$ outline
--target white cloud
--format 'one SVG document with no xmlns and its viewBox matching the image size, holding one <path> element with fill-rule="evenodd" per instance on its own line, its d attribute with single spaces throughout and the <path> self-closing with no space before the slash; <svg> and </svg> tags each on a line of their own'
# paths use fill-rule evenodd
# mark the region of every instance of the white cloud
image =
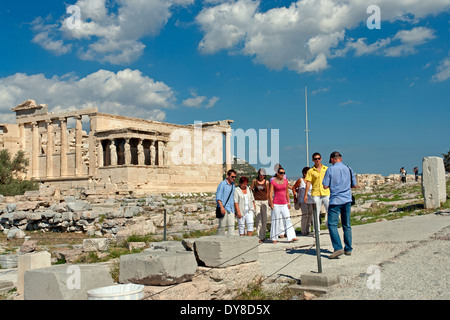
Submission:
<svg viewBox="0 0 450 320">
<path fill-rule="evenodd" d="M 359 101 L 351 100 L 347 100 L 347 101 L 340 103 L 339 102 L 339 106 L 354 105 L 358 105 L 362 103 Z"/>
<path fill-rule="evenodd" d="M 185 106 L 190 107 L 200 108 L 203 106 L 206 108 L 210 108 L 214 106 L 217 102 L 219 98 L 215 96 L 209 99 L 205 96 L 198 96 L 195 90 L 191 91 L 192 98 L 188 98 L 184 100 L 183 100 L 182 104 Z M 204 105 L 205 101 L 207 103 Z"/>
<path fill-rule="evenodd" d="M 221 50 L 227 50 L 231 53 L 251 56 L 256 63 L 263 64 L 272 69 L 279 70 L 285 68 L 301 73 L 306 72 L 316 72 L 328 68 L 328 61 L 333 58 L 347 54 L 351 48 L 358 55 L 381 53 L 387 56 L 399 56 L 415 53 L 416 47 L 428 41 L 434 37 L 432 30 L 424 27 L 417 27 L 411 30 L 406 30 L 386 39 L 381 39 L 372 44 L 367 44 L 367 39 L 347 39 L 346 32 L 365 24 L 369 16 L 366 11 L 373 1 L 367 0 L 349 0 L 345 1 L 325 0 L 306 0 L 292 3 L 287 7 L 278 7 L 262 12 L 259 0 L 237 0 L 206 6 L 198 15 L 196 20 L 204 34 L 199 46 L 201 53 L 213 54 Z M 450 4 L 450 0 L 423 1 L 419 0 L 379 0 L 377 4 L 381 9 L 382 21 L 398 21 L 416 23 L 426 16 L 448 10 Z"/>
<path fill-rule="evenodd" d="M 141 40 L 146 37 L 157 36 L 172 15 L 173 8 L 177 6 L 184 6 L 192 4 L 194 0 L 117 0 L 113 1 L 101 0 L 78 0 L 74 5 L 80 7 L 80 28 L 68 28 L 68 23 L 73 24 L 74 15 L 70 14 L 63 15 L 57 24 L 48 24 L 41 19 L 35 20 L 33 29 L 36 33 L 34 41 L 46 49 L 59 54 L 67 53 L 72 44 L 77 44 L 79 57 L 86 60 L 93 60 L 115 64 L 126 64 L 134 61 L 141 56 L 145 47 Z"/>
<path fill-rule="evenodd" d="M 371 44 L 367 44 L 367 38 L 351 39 L 349 40 L 346 47 L 341 51 L 345 54 L 348 50 L 353 49 L 356 56 L 361 56 L 370 54 L 374 54 L 393 57 L 399 57 L 417 53 L 416 47 L 422 45 L 435 38 L 434 30 L 423 27 L 417 27 L 410 30 L 400 30 L 392 37 L 377 40 L 377 41 Z"/>
<path fill-rule="evenodd" d="M 442 60 L 437 68 L 437 72 L 432 78 L 433 81 L 440 82 L 444 81 L 450 78 L 450 56 Z"/>
<path fill-rule="evenodd" d="M 327 88 L 320 88 L 316 90 L 314 90 L 310 93 L 313 95 L 315 95 L 322 92 L 326 92 L 330 91 L 330 87 L 325 87 Z"/>
<path fill-rule="evenodd" d="M 206 104 L 205 108 L 210 108 L 214 106 L 220 99 L 220 98 L 214 96 L 210 99 L 209 100 L 207 104 Z"/>
<path fill-rule="evenodd" d="M 31 42 L 37 43 L 45 49 L 52 52 L 56 55 L 62 55 L 67 53 L 71 51 L 71 45 L 64 45 L 64 42 L 61 40 L 54 40 L 54 29 L 57 25 L 45 25 L 43 18 L 36 18 L 32 23 L 32 28 L 36 34 L 33 38 Z"/>
<path fill-rule="evenodd" d="M 428 28 L 422 27 L 417 27 L 410 30 L 401 30 L 393 37 L 392 41 L 398 40 L 402 43 L 400 45 L 394 46 L 385 50 L 385 55 L 397 57 L 416 53 L 416 47 L 425 43 L 430 40 L 435 38 L 433 30 Z"/>
<path fill-rule="evenodd" d="M 11 118 L 11 108 L 29 99 L 33 99 L 38 103 L 48 104 L 50 111 L 58 112 L 68 110 L 97 107 L 100 112 L 157 120 L 164 120 L 166 116 L 164 109 L 172 108 L 175 101 L 175 92 L 163 82 L 158 82 L 144 75 L 138 70 L 125 69 L 116 73 L 105 70 L 100 70 L 83 78 L 79 79 L 70 74 L 61 77 L 55 76 L 49 79 L 42 74 L 30 75 L 19 73 L 0 79 L 0 116 Z"/>
</svg>

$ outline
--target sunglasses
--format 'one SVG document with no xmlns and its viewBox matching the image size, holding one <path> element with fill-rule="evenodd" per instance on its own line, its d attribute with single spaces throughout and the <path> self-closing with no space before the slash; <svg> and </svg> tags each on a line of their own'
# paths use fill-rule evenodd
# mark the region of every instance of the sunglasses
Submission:
<svg viewBox="0 0 450 320">
<path fill-rule="evenodd" d="M 321 160 L 321 158 L 313 158 L 313 160 Z"/>
<path fill-rule="evenodd" d="M 235 177 L 236 179 L 236 174 L 235 176 L 231 175 L 230 177 L 234 179 Z"/>
<path fill-rule="evenodd" d="M 284 172 L 278 172 L 279 174 L 284 175 L 286 173 Z"/>
</svg>

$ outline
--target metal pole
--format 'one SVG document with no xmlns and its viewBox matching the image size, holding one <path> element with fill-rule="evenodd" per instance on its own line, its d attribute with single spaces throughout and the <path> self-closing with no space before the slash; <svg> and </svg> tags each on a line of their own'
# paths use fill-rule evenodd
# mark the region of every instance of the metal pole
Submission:
<svg viewBox="0 0 450 320">
<path fill-rule="evenodd" d="M 318 268 L 318 273 L 322 273 L 321 257 L 320 248 L 320 239 L 319 241 L 320 231 L 319 221 L 318 215 L 320 214 L 318 211 L 316 215 L 316 209 L 314 209 L 313 217 L 314 227 L 315 238 L 316 248 L 316 252 Z"/>
<path fill-rule="evenodd" d="M 307 156 L 306 154 L 307 159 L 307 163 L 306 166 L 309 167 L 309 142 L 308 131 L 309 133 L 308 126 L 308 119 L 307 102 L 307 87 L 305 83 L 305 103 L 306 121 L 306 150 Z"/>
<path fill-rule="evenodd" d="M 166 241 L 166 209 L 164 209 L 164 241 Z"/>
</svg>

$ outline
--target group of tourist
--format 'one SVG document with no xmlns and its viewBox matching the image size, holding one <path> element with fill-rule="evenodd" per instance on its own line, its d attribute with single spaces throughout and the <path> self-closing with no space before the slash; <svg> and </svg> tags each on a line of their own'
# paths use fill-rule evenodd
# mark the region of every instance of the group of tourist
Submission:
<svg viewBox="0 0 450 320">
<path fill-rule="evenodd" d="M 402 183 L 406 183 L 407 173 L 406 169 L 403 167 L 401 167 L 400 170 L 400 180 Z M 417 166 L 413 168 L 413 170 L 415 177 L 415 181 L 417 182 L 419 178 L 419 170 Z"/>
<path fill-rule="evenodd" d="M 351 189 L 357 186 L 356 178 L 351 168 L 343 164 L 341 154 L 335 151 L 330 156 L 329 162 L 333 165 L 328 167 L 321 163 L 323 157 L 318 153 L 314 153 L 312 157 L 315 165 L 311 168 L 305 166 L 302 170 L 302 177 L 296 181 L 294 185 L 290 187 L 284 168 L 278 163 L 275 167 L 275 175 L 266 181 L 266 171 L 262 168 L 258 170 L 258 177 L 251 182 L 250 187 L 248 178 L 244 176 L 239 178 L 239 184 L 235 186 L 236 171 L 232 169 L 228 171 L 226 179 L 219 184 L 216 194 L 217 205 L 220 210 L 217 234 L 224 235 L 227 231 L 230 236 L 235 232 L 235 219 L 237 219 L 239 236 L 252 236 L 254 232 L 260 243 L 265 241 L 268 222 L 271 221 L 270 232 L 270 239 L 275 245 L 280 238 L 286 238 L 289 243 L 297 240 L 296 233 L 290 217 L 291 202 L 289 190 L 292 190 L 294 197 L 294 207 L 302 211 L 301 226 L 301 234 L 305 236 L 310 234 L 310 228 L 314 226 L 314 221 L 320 221 L 320 214 L 323 206 L 325 213 L 326 221 L 334 251 L 330 256 L 331 260 L 343 254 L 350 255 L 352 251 L 352 239 L 350 223 L 350 213 L 352 201 Z M 337 229 L 340 216 L 344 234 L 344 249 Z"/>
</svg>

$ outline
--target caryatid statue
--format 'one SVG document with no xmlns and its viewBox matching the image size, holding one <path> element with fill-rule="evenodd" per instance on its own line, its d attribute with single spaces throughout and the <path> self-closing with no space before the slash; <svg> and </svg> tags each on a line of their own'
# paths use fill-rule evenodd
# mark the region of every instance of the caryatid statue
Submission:
<svg viewBox="0 0 450 320">
<path fill-rule="evenodd" d="M 111 164 L 113 166 L 117 165 L 117 160 L 118 160 L 117 156 L 117 152 L 114 140 L 112 140 L 112 141 L 109 148 L 110 148 L 110 152 Z"/>
<path fill-rule="evenodd" d="M 156 153 L 155 141 L 153 141 L 151 142 L 150 151 L 150 157 L 151 163 L 149 164 L 154 165 L 155 165 Z"/>
<path fill-rule="evenodd" d="M 145 165 L 145 159 L 144 148 L 142 143 L 143 141 L 141 140 L 143 139 L 139 140 L 139 143 L 137 147 L 138 163 L 138 165 Z"/>
</svg>

